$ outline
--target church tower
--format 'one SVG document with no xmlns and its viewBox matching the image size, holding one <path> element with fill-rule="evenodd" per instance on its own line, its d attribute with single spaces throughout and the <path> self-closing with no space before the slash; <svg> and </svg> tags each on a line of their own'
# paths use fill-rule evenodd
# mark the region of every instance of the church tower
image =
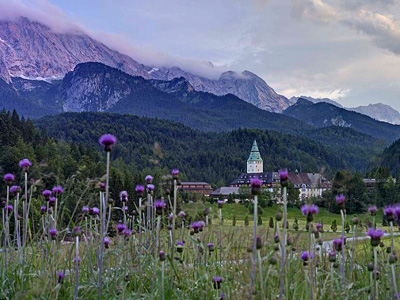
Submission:
<svg viewBox="0 0 400 300">
<path fill-rule="evenodd" d="M 260 154 L 256 140 L 254 140 L 251 150 L 251 152 L 247 161 L 247 173 L 253 174 L 256 173 L 263 173 L 263 161 Z"/>
</svg>

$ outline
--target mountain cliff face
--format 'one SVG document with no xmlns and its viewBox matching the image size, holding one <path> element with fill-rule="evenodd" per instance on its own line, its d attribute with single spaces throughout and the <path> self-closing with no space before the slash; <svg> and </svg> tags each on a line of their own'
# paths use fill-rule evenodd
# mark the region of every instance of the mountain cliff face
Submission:
<svg viewBox="0 0 400 300">
<path fill-rule="evenodd" d="M 240 73 L 229 71 L 222 73 L 218 80 L 209 79 L 193 75 L 175 67 L 170 69 L 162 68 L 151 73 L 151 78 L 162 80 L 171 80 L 175 78 L 182 77 L 189 81 L 192 86 L 198 91 L 208 92 L 219 96 L 228 94 L 232 94 L 264 110 L 275 112 L 281 112 L 285 109 L 290 106 L 291 102 L 285 97 L 276 93 L 266 82 L 255 74 L 249 71 L 244 71 Z"/>
<path fill-rule="evenodd" d="M 292 97 L 289 99 L 293 105 L 294 104 L 296 103 L 298 99 L 305 99 L 315 104 L 316 103 L 325 102 L 341 108 L 343 108 L 343 106 L 337 102 L 328 98 L 315 98 L 307 96 L 302 96 L 298 97 Z"/>
<path fill-rule="evenodd" d="M 81 32 L 63 33 L 54 32 L 48 27 L 40 23 L 22 17 L 12 21 L 0 20 L 0 77 L 7 83 L 11 82 L 12 77 L 17 77 L 35 79 L 45 79 L 49 80 L 63 78 L 65 74 L 74 69 L 77 64 L 87 62 L 100 62 L 119 69 L 131 75 L 140 76 L 146 79 L 171 80 L 175 78 L 184 77 L 196 90 L 220 95 L 233 94 L 246 101 L 262 109 L 275 112 L 280 112 L 288 107 L 290 103 L 288 99 L 278 94 L 259 77 L 249 71 L 245 71 L 239 74 L 234 72 L 224 72 L 218 80 L 212 80 L 186 72 L 178 67 L 167 68 L 163 67 L 157 68 L 143 65 L 128 56 L 111 49 Z M 115 101 L 110 98 L 110 102 Z"/>
<path fill-rule="evenodd" d="M 3 55 L 3 60 L 10 76 L 17 77 L 42 78 L 62 78 L 68 72 L 72 70 L 78 63 L 94 61 L 103 63 L 120 69 L 126 72 L 142 76 L 146 76 L 147 72 L 147 68 L 129 57 L 112 50 L 103 44 L 94 40 L 87 35 L 79 32 L 71 33 L 55 33 L 48 27 L 40 23 L 28 20 L 27 18 L 22 17 L 13 22 L 9 21 L 0 21 L 0 51 Z"/>
<path fill-rule="evenodd" d="M 348 110 L 356 111 L 356 112 L 370 116 L 370 117 L 380 121 L 387 122 L 393 124 L 400 124 L 400 113 L 396 110 L 391 107 L 391 106 L 380 103 L 376 103 L 378 104 L 370 104 L 367 106 L 360 106 L 352 108 L 348 108 Z"/>
<path fill-rule="evenodd" d="M 290 116 L 316 127 L 327 127 L 331 126 L 348 127 L 355 129 L 355 130 L 368 135 L 391 142 L 399 138 L 400 138 L 400 126 L 378 121 L 362 114 L 344 109 L 328 103 L 322 102 L 315 104 L 305 99 L 300 98 L 296 103 L 284 111 L 283 114 Z"/>
<path fill-rule="evenodd" d="M 323 102 L 331 104 L 340 108 L 343 108 L 350 111 L 354 111 L 363 114 L 372 118 L 376 120 L 393 124 L 398 125 L 400 124 L 400 113 L 391 107 L 391 106 L 380 103 L 372 104 L 367 105 L 369 106 L 360 106 L 352 108 L 344 107 L 337 102 L 328 98 L 315 98 L 304 96 L 299 97 L 292 97 L 288 100 L 294 105 L 298 99 L 305 99 L 315 104 Z"/>
</svg>

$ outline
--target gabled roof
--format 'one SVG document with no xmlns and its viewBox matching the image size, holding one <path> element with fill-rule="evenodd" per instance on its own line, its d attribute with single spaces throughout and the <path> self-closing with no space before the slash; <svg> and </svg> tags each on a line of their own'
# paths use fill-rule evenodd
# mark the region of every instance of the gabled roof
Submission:
<svg viewBox="0 0 400 300">
<path fill-rule="evenodd" d="M 213 196 L 226 195 L 235 194 L 235 195 L 239 194 L 239 187 L 221 187 L 211 193 L 210 195 Z"/>
</svg>

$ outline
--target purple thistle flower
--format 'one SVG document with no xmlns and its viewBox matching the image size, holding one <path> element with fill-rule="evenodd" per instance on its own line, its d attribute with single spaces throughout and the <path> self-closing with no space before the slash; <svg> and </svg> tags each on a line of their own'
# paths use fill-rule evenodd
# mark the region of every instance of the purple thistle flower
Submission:
<svg viewBox="0 0 400 300">
<path fill-rule="evenodd" d="M 10 184 L 13 180 L 14 182 L 15 178 L 13 174 L 9 173 L 7 174 L 5 174 L 3 178 L 3 181 L 7 183 L 8 184 Z"/>
<path fill-rule="evenodd" d="M 184 211 L 180 211 L 178 214 L 178 217 L 183 218 L 185 218 L 186 214 Z"/>
<path fill-rule="evenodd" d="M 127 191 L 121 191 L 120 194 L 120 199 L 123 203 L 124 202 L 128 201 L 128 195 Z"/>
<path fill-rule="evenodd" d="M 52 191 L 48 190 L 44 190 L 42 193 L 42 195 L 47 201 L 52 194 Z"/>
<path fill-rule="evenodd" d="M 153 184 L 148 184 L 147 187 L 148 193 L 151 193 L 154 189 L 155 188 Z"/>
<path fill-rule="evenodd" d="M 263 181 L 258 178 L 253 178 L 250 180 L 251 190 L 252 194 L 255 195 L 260 195 L 261 193 L 261 188 Z"/>
<path fill-rule="evenodd" d="M 224 203 L 226 203 L 222 200 L 218 200 L 217 202 L 218 204 L 218 208 L 222 208 Z"/>
<path fill-rule="evenodd" d="M 99 215 L 99 211 L 100 213 L 99 208 L 95 207 L 94 208 L 93 206 L 92 210 L 91 210 L 93 215 Z"/>
<path fill-rule="evenodd" d="M 193 222 L 191 226 L 195 233 L 198 233 L 200 228 L 200 226 L 199 222 L 195 221 L 196 222 Z"/>
<path fill-rule="evenodd" d="M 74 264 L 75 263 L 81 264 L 79 263 L 82 261 L 80 256 L 75 256 L 73 260 Z"/>
<path fill-rule="evenodd" d="M 116 144 L 117 140 L 115 136 L 111 134 L 103 134 L 99 139 L 99 143 L 104 146 L 104 148 L 106 152 L 110 152 L 113 145 Z"/>
<path fill-rule="evenodd" d="M 220 300 L 226 299 L 226 294 L 225 296 L 224 292 L 221 292 L 220 296 Z"/>
<path fill-rule="evenodd" d="M 154 206 L 156 209 L 159 208 L 165 208 L 166 206 L 166 204 L 163 200 L 157 199 L 154 204 Z"/>
<path fill-rule="evenodd" d="M 400 219 L 400 205 L 396 205 L 395 208 L 395 213 L 397 221 L 399 221 Z M 399 225 L 399 222 L 398 223 Z"/>
<path fill-rule="evenodd" d="M 156 212 L 159 216 L 160 215 L 162 214 L 163 210 L 166 206 L 166 203 L 162 200 L 158 199 L 154 202 L 154 206 L 156 210 Z"/>
<path fill-rule="evenodd" d="M 182 253 L 183 251 L 184 245 L 185 245 L 184 241 L 179 241 L 179 239 L 176 243 L 177 251 L 178 253 Z"/>
<path fill-rule="evenodd" d="M 135 189 L 135 190 L 139 197 L 140 195 L 140 198 L 143 194 L 145 190 L 145 187 L 142 185 L 137 185 Z"/>
<path fill-rule="evenodd" d="M 10 205 L 5 206 L 5 208 L 8 212 L 12 212 L 13 210 L 13 205 L 9 204 Z"/>
<path fill-rule="evenodd" d="M 63 272 L 59 271 L 60 272 L 57 272 L 58 283 L 62 283 L 64 281 L 65 275 Z"/>
<path fill-rule="evenodd" d="M 370 228 L 367 233 L 368 237 L 369 235 L 371 239 L 371 246 L 375 247 L 378 246 L 381 240 L 381 238 L 384 234 L 384 232 L 380 230 L 376 230 L 372 228 Z"/>
<path fill-rule="evenodd" d="M 117 224 L 116 228 L 119 234 L 122 234 L 125 229 L 126 231 L 126 225 L 124 224 Z"/>
<path fill-rule="evenodd" d="M 199 227 L 199 231 L 203 231 L 203 229 L 206 225 L 204 221 L 198 221 Z"/>
<path fill-rule="evenodd" d="M 316 226 L 316 228 L 319 232 L 323 227 L 323 225 L 321 223 L 317 223 Z"/>
<path fill-rule="evenodd" d="M 41 214 L 45 214 L 47 210 L 46 206 L 41 206 Z"/>
<path fill-rule="evenodd" d="M 318 206 L 317 206 L 313 204 L 306 204 L 301 207 L 302 214 L 307 217 L 307 221 L 310 222 L 313 220 L 313 215 L 318 213 Z"/>
<path fill-rule="evenodd" d="M 333 245 L 335 250 L 339 252 L 342 250 L 343 240 L 339 238 L 337 238 L 333 240 Z"/>
<path fill-rule="evenodd" d="M 22 159 L 19 163 L 19 167 L 21 168 L 24 168 L 26 171 L 32 164 L 29 160 L 25 158 L 26 159 Z"/>
<path fill-rule="evenodd" d="M 383 212 L 385 216 L 386 217 L 388 222 L 390 222 L 394 221 L 395 217 L 395 212 L 396 214 L 395 208 L 392 206 L 388 206 L 384 208 Z"/>
<path fill-rule="evenodd" d="M 376 206 L 374 205 L 368 208 L 368 212 L 372 215 L 370 216 L 376 216 L 378 210 Z"/>
<path fill-rule="evenodd" d="M 284 181 L 285 181 L 289 178 L 288 177 L 289 174 L 287 169 L 283 169 L 279 170 L 279 175 L 281 182 Z"/>
<path fill-rule="evenodd" d="M 124 229 L 126 230 L 123 230 L 122 234 L 123 234 L 125 238 L 128 238 L 132 233 L 133 232 L 129 229 Z"/>
<path fill-rule="evenodd" d="M 99 187 L 101 191 L 105 191 L 106 187 L 106 183 L 102 182 L 100 182 L 99 185 Z"/>
<path fill-rule="evenodd" d="M 173 179 L 178 179 L 179 177 L 179 170 L 177 169 L 173 169 L 171 172 L 171 173 L 173 177 Z"/>
<path fill-rule="evenodd" d="M 52 188 L 52 191 L 54 195 L 58 196 L 62 194 L 63 192 L 63 188 L 60 186 L 56 186 Z"/>
<path fill-rule="evenodd" d="M 303 251 L 301 255 L 301 259 L 303 260 L 304 264 L 305 265 L 309 260 L 313 258 L 313 254 L 311 252 L 311 254 L 306 251 Z"/>
<path fill-rule="evenodd" d="M 108 248 L 111 241 L 110 240 L 108 237 L 105 237 L 103 241 L 106 248 Z"/>
<path fill-rule="evenodd" d="M 212 243 L 208 243 L 207 246 L 209 250 L 210 255 L 211 253 L 212 252 L 213 252 L 215 248 L 215 245 Z"/>
<path fill-rule="evenodd" d="M 51 196 L 51 198 L 50 196 L 48 202 L 50 207 L 55 207 L 56 199 L 56 198 Z"/>
<path fill-rule="evenodd" d="M 86 214 L 88 214 L 90 210 L 89 211 L 89 207 L 85 206 L 83 207 L 82 208 L 82 212 Z"/>
<path fill-rule="evenodd" d="M 336 199 L 336 202 L 338 206 L 342 209 L 344 208 L 345 196 L 342 194 L 338 195 L 337 195 L 335 199 Z"/>
<path fill-rule="evenodd" d="M 21 188 L 20 186 L 11 186 L 10 191 L 10 193 L 20 193 L 22 189 Z"/>
<path fill-rule="evenodd" d="M 49 233 L 52 239 L 55 240 L 57 237 L 58 233 L 57 229 L 53 228 L 51 228 L 50 230 L 49 228 Z"/>
<path fill-rule="evenodd" d="M 223 281 L 222 277 L 218 276 L 216 276 L 212 278 L 214 289 L 220 289 L 221 285 L 221 284 Z"/>
<path fill-rule="evenodd" d="M 153 178 L 151 175 L 147 175 L 145 178 L 146 183 L 150 184 L 152 182 Z"/>
</svg>

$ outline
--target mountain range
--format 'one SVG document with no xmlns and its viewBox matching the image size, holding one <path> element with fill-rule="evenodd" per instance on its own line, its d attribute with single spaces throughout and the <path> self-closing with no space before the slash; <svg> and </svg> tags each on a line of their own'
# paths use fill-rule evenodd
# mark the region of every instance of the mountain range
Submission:
<svg viewBox="0 0 400 300">
<path fill-rule="evenodd" d="M 42 79 L 47 80 L 62 79 L 68 72 L 73 70 L 77 64 L 87 62 L 100 62 L 119 69 L 133 76 L 140 76 L 146 79 L 169 80 L 176 78 L 183 77 L 198 91 L 208 92 L 218 95 L 234 94 L 243 100 L 252 104 L 264 110 L 275 112 L 280 112 L 290 105 L 290 101 L 285 97 L 276 93 L 266 82 L 256 75 L 248 71 L 238 73 L 231 71 L 222 73 L 218 80 L 208 79 L 185 71 L 178 67 L 159 67 L 143 65 L 130 57 L 113 50 L 82 32 L 78 31 L 63 33 L 56 32 L 47 26 L 35 21 L 32 21 L 25 17 L 20 17 L 13 20 L 0 20 L 0 78 L 7 83 L 11 83 L 13 77 L 19 77 L 27 79 Z"/>
<path fill-rule="evenodd" d="M 360 132 L 374 137 L 379 139 L 383 139 L 388 142 L 392 142 L 400 137 L 400 126 L 378 121 L 360 113 L 359 113 L 335 106 L 335 105 L 324 102 L 314 103 L 306 99 L 299 98 L 296 103 L 285 110 L 282 114 L 295 118 L 315 127 L 319 128 L 333 126 L 352 128 Z"/>
<path fill-rule="evenodd" d="M 302 98 L 307 100 L 313 103 L 318 103 L 325 102 L 344 109 L 357 112 L 368 116 L 379 121 L 385 122 L 398 125 L 400 122 L 400 113 L 394 109 L 390 106 L 382 103 L 370 104 L 366 106 L 350 107 L 344 107 L 339 103 L 331 99 L 327 98 L 315 98 L 307 96 L 301 96 L 299 97 L 292 97 L 288 100 L 293 104 L 296 103 L 298 99 Z"/>
</svg>

